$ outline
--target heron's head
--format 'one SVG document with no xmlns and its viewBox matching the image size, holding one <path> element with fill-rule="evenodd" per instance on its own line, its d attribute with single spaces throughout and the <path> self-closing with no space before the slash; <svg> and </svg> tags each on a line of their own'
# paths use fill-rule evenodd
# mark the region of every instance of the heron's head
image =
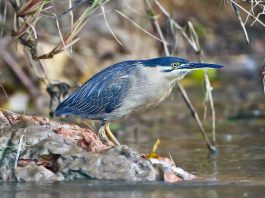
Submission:
<svg viewBox="0 0 265 198">
<path fill-rule="evenodd" d="M 166 76 L 172 79 L 179 80 L 180 80 L 186 76 L 187 74 L 193 70 L 196 70 L 206 68 L 222 68 L 223 66 L 217 64 L 203 63 L 199 63 L 191 62 L 187 60 L 181 58 L 175 57 L 158 57 L 160 58 L 149 59 L 142 62 L 142 64 L 146 67 L 153 67 L 157 69 L 161 74 Z"/>
</svg>

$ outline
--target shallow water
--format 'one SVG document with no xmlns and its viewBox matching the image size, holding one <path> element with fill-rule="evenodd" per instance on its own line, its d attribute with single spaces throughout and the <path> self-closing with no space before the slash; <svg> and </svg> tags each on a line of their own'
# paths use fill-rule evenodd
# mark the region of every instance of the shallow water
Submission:
<svg viewBox="0 0 265 198">
<path fill-rule="evenodd" d="M 103 182 L 97 181 L 72 181 L 70 182 L 64 182 L 48 184 L 27 183 L 21 184 L 5 184 L 1 186 L 1 197 L 5 198 L 14 197 L 24 198 L 47 197 L 69 198 L 82 197 L 115 197 L 119 198 L 128 197 L 134 198 L 137 197 L 165 197 L 169 198 L 173 197 L 182 198 L 191 198 L 195 197 L 202 198 L 229 197 L 256 197 L 254 198 L 264 197 L 264 185 L 259 183 L 237 182 L 227 182 L 205 181 L 182 182 L 175 184 L 153 183 L 135 183 L 113 182 L 107 181 Z"/>
<path fill-rule="evenodd" d="M 217 123 L 217 145 L 218 151 L 216 155 L 210 155 L 203 141 L 196 125 L 190 116 L 184 103 L 178 102 L 177 104 L 174 102 L 178 96 L 174 96 L 160 106 L 152 110 L 137 114 L 121 121 L 117 125 L 115 130 L 119 140 L 124 144 L 127 144 L 135 148 L 144 153 L 150 152 L 153 145 L 157 138 L 160 138 L 161 143 L 158 149 L 158 154 L 166 157 L 170 153 L 176 164 L 178 166 L 196 175 L 198 178 L 193 181 L 180 182 L 175 184 L 170 184 L 150 182 L 141 183 L 132 183 L 120 181 L 76 181 L 49 183 L 13 183 L 0 185 L 1 197 L 5 198 L 10 197 L 28 198 L 33 197 L 72 197 L 113 197 L 117 198 L 130 197 L 177 197 L 181 198 L 196 197 L 202 198 L 233 197 L 265 197 L 265 125 L 264 119 L 250 119 L 234 121 L 230 121 L 222 115 L 222 106 L 217 109 L 218 122 Z M 207 128 L 210 132 L 210 121 Z M 177 110 L 182 113 L 176 113 Z"/>
<path fill-rule="evenodd" d="M 161 144 L 158 151 L 161 155 L 166 155 L 170 152 L 177 165 L 194 174 L 197 175 L 197 179 L 193 181 L 180 182 L 175 184 L 170 184 L 150 182 L 132 183 L 120 181 L 116 182 L 110 181 L 76 181 L 49 183 L 18 183 L 4 184 L 0 185 L 1 197 L 21 197 L 23 198 L 38 197 L 115 197 L 119 198 L 126 197 L 199 197 L 204 198 L 211 197 L 264 197 L 265 191 L 265 147 L 264 128 L 261 123 L 256 123 L 256 121 L 238 122 L 223 127 L 238 130 L 224 131 L 217 136 L 218 142 L 218 153 L 210 156 L 198 133 L 178 133 L 173 135 L 170 131 L 160 134 Z M 125 132 L 121 140 L 144 152 L 148 152 L 156 138 L 155 133 L 150 133 L 150 137 L 144 137 L 145 140 L 134 142 L 127 136 Z M 222 127 L 218 127 L 220 131 Z"/>
</svg>

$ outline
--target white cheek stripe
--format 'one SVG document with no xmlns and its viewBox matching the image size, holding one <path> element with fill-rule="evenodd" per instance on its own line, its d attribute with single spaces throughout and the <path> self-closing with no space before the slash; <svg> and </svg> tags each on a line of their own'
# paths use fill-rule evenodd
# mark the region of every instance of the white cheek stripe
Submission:
<svg viewBox="0 0 265 198">
<path fill-rule="evenodd" d="M 159 71 L 172 70 L 172 67 L 170 66 L 164 66 L 162 67 L 160 66 L 156 67 L 160 70 Z"/>
</svg>

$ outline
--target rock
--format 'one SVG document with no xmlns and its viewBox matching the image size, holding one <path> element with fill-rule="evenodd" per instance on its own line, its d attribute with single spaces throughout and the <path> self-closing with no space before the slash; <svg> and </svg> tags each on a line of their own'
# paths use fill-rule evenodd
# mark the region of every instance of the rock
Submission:
<svg viewBox="0 0 265 198">
<path fill-rule="evenodd" d="M 158 180 L 162 180 L 169 183 L 173 183 L 184 180 L 191 180 L 195 179 L 195 177 L 194 175 L 189 173 L 181 168 L 175 166 L 174 162 L 171 159 L 163 157 L 158 157 L 160 158 L 156 159 L 151 158 L 150 160 L 154 168 L 157 170 L 158 174 L 157 175 L 161 178 L 158 178 Z"/>
<path fill-rule="evenodd" d="M 15 164 L 16 154 L 16 148 L 12 145 L 11 141 L 13 137 L 16 132 L 16 129 L 11 129 L 9 126 L 3 129 L 0 129 L 0 146 L 1 144 L 0 151 L 0 181 L 12 181 L 13 175 L 13 169 Z"/>
<path fill-rule="evenodd" d="M 140 154 L 128 146 L 123 145 L 117 147 L 106 150 L 99 153 L 84 152 L 78 153 L 74 153 L 63 154 L 58 162 L 60 165 L 60 171 L 65 175 L 65 179 L 76 179 L 91 178 L 95 179 L 116 180 L 141 181 L 155 181 L 155 171 L 150 162 L 140 157 Z"/>
<path fill-rule="evenodd" d="M 130 181 L 152 181 L 163 180 L 169 182 L 174 182 L 185 179 L 190 179 L 188 173 L 173 166 L 171 161 L 156 159 L 148 159 L 135 150 L 125 145 L 113 147 L 103 144 L 93 132 L 75 125 L 66 124 L 53 121 L 45 118 L 30 116 L 13 115 L 3 116 L 0 120 L 6 120 L 7 126 L 0 128 L 0 142 L 1 146 L 0 155 L 0 181 L 57 181 L 79 179 L 125 180 Z"/>
<path fill-rule="evenodd" d="M 44 140 L 26 149 L 20 157 L 22 160 L 30 159 L 29 163 L 34 162 L 35 166 L 39 166 L 39 164 L 43 163 L 41 158 L 55 155 L 59 156 L 56 161 L 52 166 L 48 166 L 44 162 L 44 166 L 48 169 L 53 170 L 56 176 L 55 178 L 63 178 L 63 180 L 84 179 L 95 179 L 118 180 L 141 181 L 155 181 L 155 171 L 150 162 L 140 157 L 140 154 L 127 146 L 120 146 L 99 152 L 100 153 L 88 152 L 74 144 L 53 140 L 54 141 Z M 27 178 L 21 178 L 21 174 L 17 179 L 18 180 L 27 181 Z M 25 171 L 32 171 L 32 169 L 27 169 L 26 167 Z M 23 175 L 31 175 L 29 173 Z"/>
<path fill-rule="evenodd" d="M 8 120 L 2 112 L 0 110 L 0 129 L 3 129 L 9 126 L 10 124 Z"/>
<path fill-rule="evenodd" d="M 59 181 L 60 179 L 51 171 L 47 169 L 43 166 L 39 166 L 33 165 L 32 164 L 25 167 L 20 167 L 16 168 L 15 173 L 16 177 L 18 181 Z"/>
</svg>

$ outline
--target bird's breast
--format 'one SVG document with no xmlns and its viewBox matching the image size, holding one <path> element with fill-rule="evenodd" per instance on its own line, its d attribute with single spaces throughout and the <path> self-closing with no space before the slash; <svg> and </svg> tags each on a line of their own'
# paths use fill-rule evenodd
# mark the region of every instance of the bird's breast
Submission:
<svg viewBox="0 0 265 198">
<path fill-rule="evenodd" d="M 141 70 L 135 73 L 133 77 L 131 79 L 131 85 L 124 100 L 122 105 L 121 106 L 123 112 L 125 112 L 129 113 L 133 111 L 140 110 L 153 106 L 155 106 L 159 104 L 171 93 L 174 83 L 173 83 L 167 79 L 158 71 L 153 68 L 147 68 L 149 67 L 145 68 L 141 68 Z"/>
</svg>

